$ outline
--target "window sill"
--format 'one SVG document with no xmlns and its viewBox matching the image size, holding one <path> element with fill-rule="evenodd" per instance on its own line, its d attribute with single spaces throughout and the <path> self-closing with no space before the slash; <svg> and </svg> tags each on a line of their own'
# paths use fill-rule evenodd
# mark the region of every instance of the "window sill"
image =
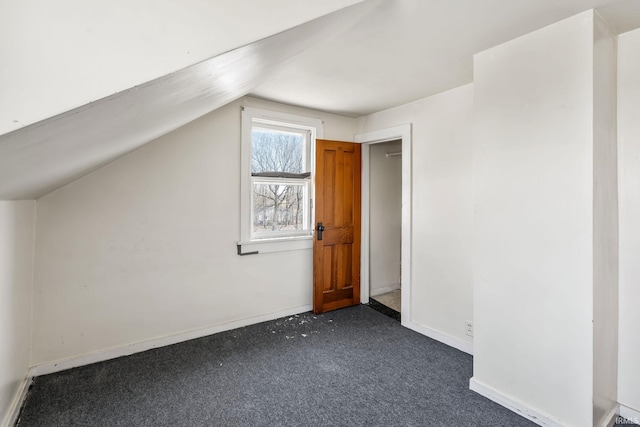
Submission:
<svg viewBox="0 0 640 427">
<path fill-rule="evenodd" d="M 303 237 L 259 240 L 244 242 L 238 242 L 238 255 L 244 255 L 277 252 L 301 250 L 313 249 L 313 236 L 305 236 Z"/>
</svg>

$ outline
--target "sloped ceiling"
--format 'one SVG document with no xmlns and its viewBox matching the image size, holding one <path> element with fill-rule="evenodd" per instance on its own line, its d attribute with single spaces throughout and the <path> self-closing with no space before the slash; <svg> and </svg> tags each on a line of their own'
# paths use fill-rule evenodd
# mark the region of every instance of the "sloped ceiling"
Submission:
<svg viewBox="0 0 640 427">
<path fill-rule="evenodd" d="M 374 112 L 437 93 L 472 81 L 472 54 L 588 9 L 596 8 L 618 33 L 640 26 L 640 0 L 342 0 L 243 0 L 116 0 L 96 3 L 83 0 L 25 0 L 0 2 L 0 199 L 35 199 L 246 93 L 273 100 L 353 116 Z M 288 30 L 291 26 L 335 10 L 329 14 Z"/>
<path fill-rule="evenodd" d="M 322 17 L 143 84 L 0 136 L 0 200 L 37 198 L 189 122 L 246 94 L 267 78 L 278 68 L 312 45 L 335 36 L 364 17 L 379 4 L 379 0 L 360 3 Z"/>
<path fill-rule="evenodd" d="M 139 0 L 114 0 L 102 1 L 68 0 L 1 0 L 0 8 L 0 135 L 70 110 L 168 74 L 362 1 L 358 0 Z"/>
<path fill-rule="evenodd" d="M 640 0 L 395 0 L 388 1 L 372 15 L 332 42 L 316 46 L 301 55 L 253 92 L 254 96 L 356 117 L 386 109 L 472 82 L 474 54 L 594 7 L 617 33 L 622 33 L 640 26 Z"/>
</svg>

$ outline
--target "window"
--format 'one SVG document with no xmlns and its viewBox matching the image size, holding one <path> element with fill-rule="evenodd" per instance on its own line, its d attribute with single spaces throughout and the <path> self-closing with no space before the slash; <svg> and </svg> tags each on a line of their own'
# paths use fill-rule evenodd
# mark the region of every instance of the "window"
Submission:
<svg viewBox="0 0 640 427">
<path fill-rule="evenodd" d="M 245 107 L 242 114 L 242 214 L 241 245 L 263 252 L 311 247 L 313 208 L 312 204 L 313 190 L 313 157 L 316 135 L 322 132 L 322 122 L 315 119 Z"/>
<path fill-rule="evenodd" d="M 286 127 L 254 123 L 251 138 L 251 177 L 252 189 L 251 212 L 251 239 L 283 236 L 308 235 L 310 227 L 309 219 L 310 215 L 309 195 L 310 185 L 310 161 L 309 157 L 310 131 L 285 128 Z"/>
</svg>

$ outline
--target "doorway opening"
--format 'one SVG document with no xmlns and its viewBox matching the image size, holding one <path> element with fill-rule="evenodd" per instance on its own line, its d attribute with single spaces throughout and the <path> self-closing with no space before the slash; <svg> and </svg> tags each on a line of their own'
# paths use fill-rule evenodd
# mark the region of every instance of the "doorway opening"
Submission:
<svg viewBox="0 0 640 427">
<path fill-rule="evenodd" d="M 362 143 L 362 221 L 361 272 L 361 303 L 380 308 L 387 314 L 401 321 L 404 326 L 410 326 L 411 292 L 410 271 L 411 253 L 411 125 L 404 125 L 356 136 L 356 142 Z"/>
<path fill-rule="evenodd" d="M 401 242 L 402 220 L 402 140 L 394 140 L 371 145 L 369 151 L 369 306 L 395 319 L 400 321 L 401 303 Z"/>
</svg>

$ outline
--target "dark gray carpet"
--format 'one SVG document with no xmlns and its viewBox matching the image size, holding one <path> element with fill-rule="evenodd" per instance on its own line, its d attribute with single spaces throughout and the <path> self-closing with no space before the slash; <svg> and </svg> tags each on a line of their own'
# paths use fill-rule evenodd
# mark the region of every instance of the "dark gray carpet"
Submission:
<svg viewBox="0 0 640 427">
<path fill-rule="evenodd" d="M 70 426 L 491 426 L 530 426 L 534 424 L 469 390 L 468 382 L 472 374 L 472 357 L 407 329 L 395 321 L 366 306 L 358 306 L 317 316 L 308 313 L 259 324 L 125 357 L 36 378 L 19 421 L 19 427 Z"/>
</svg>

